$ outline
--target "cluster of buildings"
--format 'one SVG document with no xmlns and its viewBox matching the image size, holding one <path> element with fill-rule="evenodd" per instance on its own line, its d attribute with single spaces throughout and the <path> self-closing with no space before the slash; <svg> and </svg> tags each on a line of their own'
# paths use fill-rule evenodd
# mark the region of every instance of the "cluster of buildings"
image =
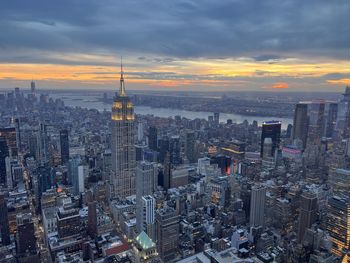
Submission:
<svg viewBox="0 0 350 263">
<path fill-rule="evenodd" d="M 21 92 L 18 88 L 6 94 L 0 94 L 0 263 L 25 262 L 172 262 L 191 263 L 198 262 L 237 263 L 308 262 L 313 263 L 346 262 L 350 259 L 350 195 L 350 87 L 347 87 L 342 99 L 338 102 L 320 101 L 302 102 L 295 104 L 294 123 L 283 130 L 279 121 L 265 121 L 260 127 L 257 122 L 234 123 L 230 120 L 221 124 L 219 112 L 207 119 L 162 118 L 151 115 L 135 115 L 133 103 L 125 90 L 123 71 L 121 69 L 120 88 L 114 99 L 111 112 L 75 107 L 66 107 L 61 99 L 54 100 L 45 94 L 38 95 L 33 81 L 30 92 Z"/>
</svg>

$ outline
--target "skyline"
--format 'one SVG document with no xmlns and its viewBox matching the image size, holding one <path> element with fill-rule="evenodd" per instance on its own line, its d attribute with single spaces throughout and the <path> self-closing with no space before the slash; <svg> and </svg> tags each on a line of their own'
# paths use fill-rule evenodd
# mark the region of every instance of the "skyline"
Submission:
<svg viewBox="0 0 350 263">
<path fill-rule="evenodd" d="M 117 88 L 118 83 L 120 55 L 124 56 L 125 75 L 128 80 L 128 90 L 135 90 L 236 91 L 323 91 L 338 92 L 343 90 L 345 86 L 350 84 L 350 68 L 349 49 L 350 27 L 347 22 L 347 15 L 350 10 L 350 3 L 343 1 L 332 3 L 325 1 L 284 1 L 280 3 L 273 1 L 224 1 L 213 3 L 209 1 L 179 1 L 175 3 L 128 1 L 116 3 L 112 1 L 97 2 L 93 1 L 76 2 L 62 1 L 58 4 L 41 1 L 33 1 L 29 3 L 18 1 L 4 1 L 0 4 L 1 28 L 4 33 L 0 40 L 0 89 L 8 89 L 18 86 L 27 88 L 31 79 L 37 80 L 41 89 L 110 89 Z"/>
</svg>

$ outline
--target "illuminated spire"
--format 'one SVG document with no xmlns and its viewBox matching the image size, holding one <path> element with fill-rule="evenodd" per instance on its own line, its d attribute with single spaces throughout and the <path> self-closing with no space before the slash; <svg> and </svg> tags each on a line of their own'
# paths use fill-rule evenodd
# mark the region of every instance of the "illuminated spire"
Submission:
<svg viewBox="0 0 350 263">
<path fill-rule="evenodd" d="M 123 74 L 124 74 L 123 70 L 123 66 L 122 57 L 121 58 L 121 70 L 120 83 L 119 96 L 126 96 L 125 90 L 125 86 Z"/>
</svg>

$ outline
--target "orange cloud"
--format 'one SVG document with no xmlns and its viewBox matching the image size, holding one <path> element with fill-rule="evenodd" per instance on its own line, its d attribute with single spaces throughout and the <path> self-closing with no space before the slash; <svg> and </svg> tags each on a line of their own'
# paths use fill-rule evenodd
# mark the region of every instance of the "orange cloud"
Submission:
<svg viewBox="0 0 350 263">
<path fill-rule="evenodd" d="M 331 84 L 344 85 L 350 85 L 350 79 L 346 79 L 347 78 L 343 79 L 329 80 L 326 81 Z"/>
<path fill-rule="evenodd" d="M 287 83 L 283 82 L 278 82 L 272 85 L 273 90 L 274 89 L 285 89 L 289 88 L 289 85 Z"/>
</svg>

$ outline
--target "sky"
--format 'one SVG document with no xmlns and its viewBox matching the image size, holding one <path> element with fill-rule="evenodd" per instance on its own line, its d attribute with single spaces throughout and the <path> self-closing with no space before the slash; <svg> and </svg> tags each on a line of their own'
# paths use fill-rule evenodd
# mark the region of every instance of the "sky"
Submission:
<svg viewBox="0 0 350 263">
<path fill-rule="evenodd" d="M 42 1 L 0 0 L 0 89 L 9 89 L 15 87 L 29 88 L 29 81 L 35 80 L 39 89 L 118 89 L 121 55 L 123 60 L 127 89 L 207 91 L 253 90 L 264 91 L 342 91 L 350 82 L 350 0 L 331 1 L 327 0 L 192 0 L 78 0 Z"/>
</svg>

